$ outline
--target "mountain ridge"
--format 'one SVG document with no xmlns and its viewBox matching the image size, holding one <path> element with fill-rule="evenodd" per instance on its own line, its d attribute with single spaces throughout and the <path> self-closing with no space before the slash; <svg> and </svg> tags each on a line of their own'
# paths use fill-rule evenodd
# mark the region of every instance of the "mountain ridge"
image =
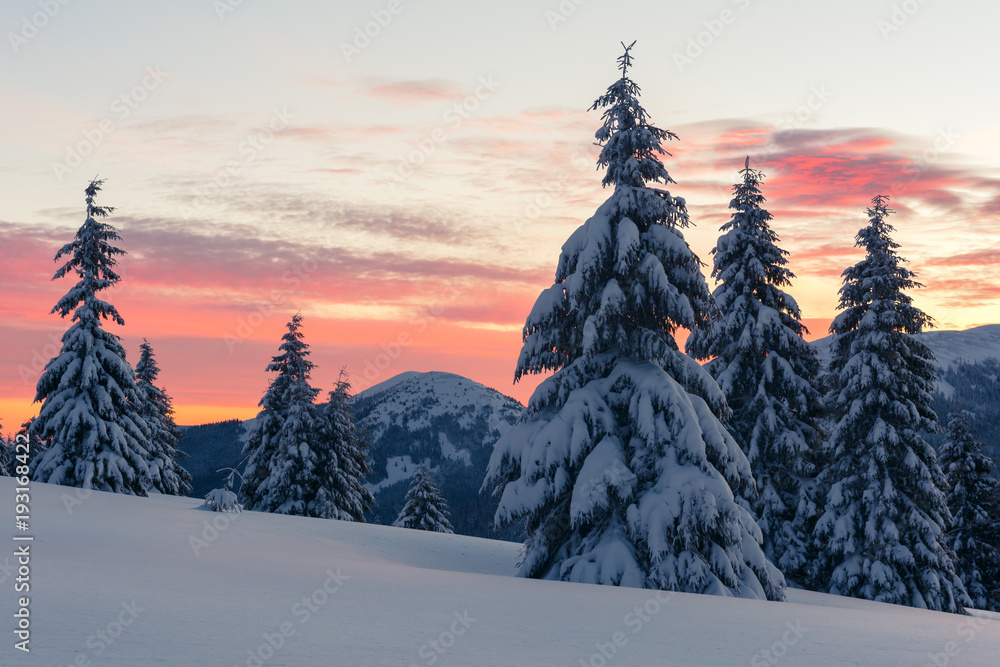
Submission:
<svg viewBox="0 0 1000 667">
<path fill-rule="evenodd" d="M 518 420 L 525 406 L 495 389 L 453 373 L 406 371 L 362 391 L 352 398 L 356 416 L 365 422 L 372 436 L 372 473 L 365 482 L 378 503 L 368 520 L 389 525 L 401 508 L 411 478 L 418 464 L 427 462 L 452 511 L 452 521 L 457 532 L 469 535 L 519 540 L 521 536 L 516 528 L 499 534 L 493 531 L 492 517 L 498 500 L 479 491 L 494 443 Z M 959 331 L 932 331 L 919 335 L 939 360 L 940 372 L 935 407 L 939 413 L 946 413 L 954 396 L 979 419 L 979 435 L 987 441 L 993 456 L 1000 455 L 1000 444 L 988 429 L 1000 415 L 1000 405 L 993 406 L 993 394 L 1000 390 L 1000 375 L 992 381 L 993 371 L 966 364 L 1000 364 L 1000 323 Z M 192 457 L 181 461 L 195 476 L 193 496 L 202 497 L 210 489 L 222 486 L 224 476 L 215 470 L 238 465 L 247 430 L 256 420 L 250 419 L 234 425 L 234 421 L 185 428 L 186 438 L 179 446 Z M 829 362 L 831 336 L 813 342 L 825 364 Z"/>
</svg>

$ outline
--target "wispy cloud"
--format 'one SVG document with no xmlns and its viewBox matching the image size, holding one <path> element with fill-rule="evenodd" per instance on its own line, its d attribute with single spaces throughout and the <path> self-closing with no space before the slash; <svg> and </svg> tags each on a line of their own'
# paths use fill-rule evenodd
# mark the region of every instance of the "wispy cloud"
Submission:
<svg viewBox="0 0 1000 667">
<path fill-rule="evenodd" d="M 123 282 L 112 296 L 126 318 L 125 337 L 156 334 L 173 360 L 178 400 L 207 405 L 254 403 L 282 324 L 295 309 L 306 313 L 311 342 L 325 354 L 363 370 L 366 360 L 407 331 L 428 307 L 435 307 L 434 320 L 398 368 L 449 369 L 508 388 L 523 321 L 539 291 L 550 284 L 560 244 L 608 195 L 593 164 L 598 149 L 588 139 L 599 120 L 582 110 L 546 109 L 472 118 L 441 149 L 434 162 L 389 197 L 365 197 L 363 185 L 427 129 L 427 121 L 347 127 L 306 121 L 282 131 L 287 147 L 267 154 L 268 172 L 246 170 L 186 219 L 178 209 L 195 203 L 210 160 L 156 179 L 153 213 L 141 216 L 124 209 L 112 217 L 130 254 L 122 259 Z M 874 194 L 891 193 L 899 241 L 926 288 L 917 292 L 940 321 L 951 323 L 955 312 L 985 312 L 1000 301 L 1000 248 L 982 247 L 982 233 L 995 228 L 1000 208 L 1000 178 L 952 152 L 929 162 L 920 157 L 935 140 L 875 128 L 783 129 L 749 119 L 725 119 L 672 128 L 681 138 L 669 144 L 665 164 L 677 182 L 668 189 L 687 200 L 695 225 L 684 234 L 705 262 L 729 211 L 731 188 L 746 156 L 767 175 L 763 191 L 797 280 L 793 290 L 814 337 L 825 335 L 843 270 L 862 256 L 853 239 L 866 220 L 864 210 Z M 36 222 L 0 222 L 4 253 L 0 276 L 8 295 L 0 309 L 10 324 L 4 330 L 16 358 L 29 358 L 39 338 L 66 326 L 47 311 L 69 287 L 69 279 L 52 282 L 53 255 L 82 222 L 79 208 L 61 207 L 37 211 Z M 227 132 L 218 118 L 195 116 L 138 124 L 130 130 L 139 136 L 212 147 L 212 154 L 224 157 L 252 119 Z M 432 110 L 462 88 L 445 81 L 374 81 L 364 93 L 373 99 L 406 100 Z M 243 320 L 262 309 L 272 313 L 231 353 L 222 341 Z M 313 180 L 290 185 L 276 177 L 283 171 L 313 175 Z M 22 386 L 14 368 L 6 369 L 0 386 Z M 456 292 L 444 307 L 438 302 L 445 287 Z M 956 279 L 956 271 L 975 271 L 976 280 Z"/>
<path fill-rule="evenodd" d="M 375 79 L 368 82 L 366 94 L 399 105 L 407 105 L 450 101 L 468 94 L 465 90 L 454 82 L 441 79 L 397 80 Z"/>
</svg>

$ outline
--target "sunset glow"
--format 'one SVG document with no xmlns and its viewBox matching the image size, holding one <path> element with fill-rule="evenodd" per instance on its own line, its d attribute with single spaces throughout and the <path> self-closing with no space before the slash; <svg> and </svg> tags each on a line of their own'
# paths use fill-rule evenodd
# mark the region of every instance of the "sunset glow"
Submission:
<svg viewBox="0 0 1000 667">
<path fill-rule="evenodd" d="M 270 3 L 246 3 L 219 17 L 210 2 L 184 1 L 151 9 L 146 3 L 71 3 L 36 36 L 3 56 L 2 107 L 0 168 L 0 338 L 0 420 L 6 433 L 38 411 L 33 387 L 69 323 L 48 312 L 73 283 L 52 279 L 55 254 L 83 222 L 83 187 L 96 174 L 108 179 L 98 203 L 117 208 L 110 220 L 122 234 L 121 284 L 108 295 L 127 323 L 107 328 L 122 336 L 133 364 L 144 336 L 153 345 L 180 425 L 252 417 L 269 380 L 265 369 L 291 316 L 300 310 L 323 396 L 346 365 L 356 392 L 406 370 L 456 372 L 526 402 L 538 379 L 512 383 L 525 318 L 539 292 L 551 283 L 561 244 L 608 196 L 594 167 L 597 114 L 585 110 L 617 75 L 613 65 L 623 39 L 637 39 L 635 77 L 654 123 L 678 134 L 663 162 L 676 182 L 667 189 L 687 200 L 693 225 L 684 235 L 707 267 L 744 156 L 767 176 L 762 188 L 796 280 L 792 288 L 812 338 L 824 337 L 836 310 L 841 271 L 862 256 L 853 244 L 871 196 L 888 194 L 901 251 L 925 287 L 913 297 L 945 329 L 1000 322 L 1000 131 L 995 119 L 993 75 L 982 82 L 969 62 L 996 62 L 996 39 L 953 38 L 928 62 L 925 52 L 954 22 L 971 32 L 996 23 L 997 7 L 981 7 L 973 26 L 954 5 L 926 6 L 887 39 L 877 25 L 892 8 L 854 1 L 806 11 L 793 2 L 731 3 L 738 19 L 691 63 L 679 69 L 674 58 L 715 10 L 637 2 L 667 23 L 613 21 L 592 1 L 553 27 L 547 6 L 525 0 L 469 14 L 462 3 L 408 4 L 372 43 L 348 59 L 343 50 L 379 3 L 308 3 L 309 17 Z M 14 1 L 0 9 L 0 23 L 13 31 L 36 5 Z M 789 27 L 781 51 L 758 40 L 763 25 Z M 93 49 L 93 34 L 119 28 L 122 45 Z M 182 24 L 187 42 L 173 39 Z"/>
</svg>

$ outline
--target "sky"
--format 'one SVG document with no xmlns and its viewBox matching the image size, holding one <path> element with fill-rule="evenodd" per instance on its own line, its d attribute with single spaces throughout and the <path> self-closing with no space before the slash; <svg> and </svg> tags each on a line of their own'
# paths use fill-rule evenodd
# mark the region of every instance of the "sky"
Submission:
<svg viewBox="0 0 1000 667">
<path fill-rule="evenodd" d="M 606 199 L 592 141 L 601 119 L 589 106 L 618 76 L 615 59 L 635 39 L 633 77 L 654 124 L 678 134 L 663 160 L 692 216 L 684 237 L 708 266 L 744 158 L 767 175 L 762 188 L 796 280 L 791 288 L 813 338 L 824 336 L 836 311 L 841 272 L 863 256 L 853 244 L 872 196 L 888 194 L 901 253 L 925 286 L 913 296 L 943 330 L 1000 322 L 1000 123 L 997 119 L 1000 44 L 991 31 L 1000 21 L 1000 5 L 985 2 L 726 0 L 691 2 L 577 0 L 491 3 L 400 0 L 345 2 L 201 0 L 138 3 L 125 0 L 6 0 L 0 10 L 0 412 L 5 433 L 36 412 L 35 383 L 69 323 L 50 312 L 72 279 L 53 280 L 55 253 L 84 222 L 84 188 L 95 175 L 107 179 L 98 203 L 117 208 L 110 220 L 122 235 L 121 282 L 108 295 L 126 321 L 106 328 L 121 336 L 133 364 L 143 337 L 153 346 L 181 425 L 253 416 L 269 379 L 265 370 L 293 313 L 301 312 L 316 368 L 312 380 L 325 394 L 345 367 L 357 392 L 406 370 L 456 372 L 526 402 L 538 378 L 512 383 L 524 321 L 538 293 L 551 284 L 561 245 Z"/>
</svg>

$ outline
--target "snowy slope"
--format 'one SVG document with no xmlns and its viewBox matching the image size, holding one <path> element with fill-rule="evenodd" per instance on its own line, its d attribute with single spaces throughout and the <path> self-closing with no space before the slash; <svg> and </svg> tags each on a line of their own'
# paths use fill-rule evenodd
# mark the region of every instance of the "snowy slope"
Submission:
<svg viewBox="0 0 1000 667">
<path fill-rule="evenodd" d="M 918 335 L 921 341 L 932 350 L 942 370 L 961 362 L 975 362 L 990 358 L 1000 359 L 1000 324 L 992 324 L 977 327 L 962 331 L 946 330 L 937 331 L 933 330 Z M 828 336 L 813 342 L 825 366 L 831 360 L 833 336 Z"/>
<path fill-rule="evenodd" d="M 972 328 L 964 331 L 936 331 L 932 330 L 921 335 L 922 340 L 934 353 L 939 365 L 943 368 L 947 368 L 955 364 L 964 362 L 968 363 L 981 361 L 990 358 L 1000 359 L 1000 323 Z"/>
<path fill-rule="evenodd" d="M 62 497 L 73 498 L 75 489 L 32 484 L 31 655 L 12 649 L 13 595 L 2 595 L 6 639 L 0 649 L 2 665 L 222 666 L 511 665 L 928 665 L 993 666 L 1000 654 L 1000 621 L 957 616 L 791 590 L 791 603 L 773 603 L 512 578 L 518 544 L 395 528 L 247 512 L 234 521 L 198 509 L 195 499 L 163 497 L 135 498 L 94 492 L 68 511 Z M 1 478 L 0 497 L 13 497 L 13 480 Z M 12 584 L 7 570 L 0 570 L 6 592 Z M 191 539 L 205 539 L 196 556 Z M 205 522 L 214 520 L 220 528 L 212 533 Z"/>
</svg>

